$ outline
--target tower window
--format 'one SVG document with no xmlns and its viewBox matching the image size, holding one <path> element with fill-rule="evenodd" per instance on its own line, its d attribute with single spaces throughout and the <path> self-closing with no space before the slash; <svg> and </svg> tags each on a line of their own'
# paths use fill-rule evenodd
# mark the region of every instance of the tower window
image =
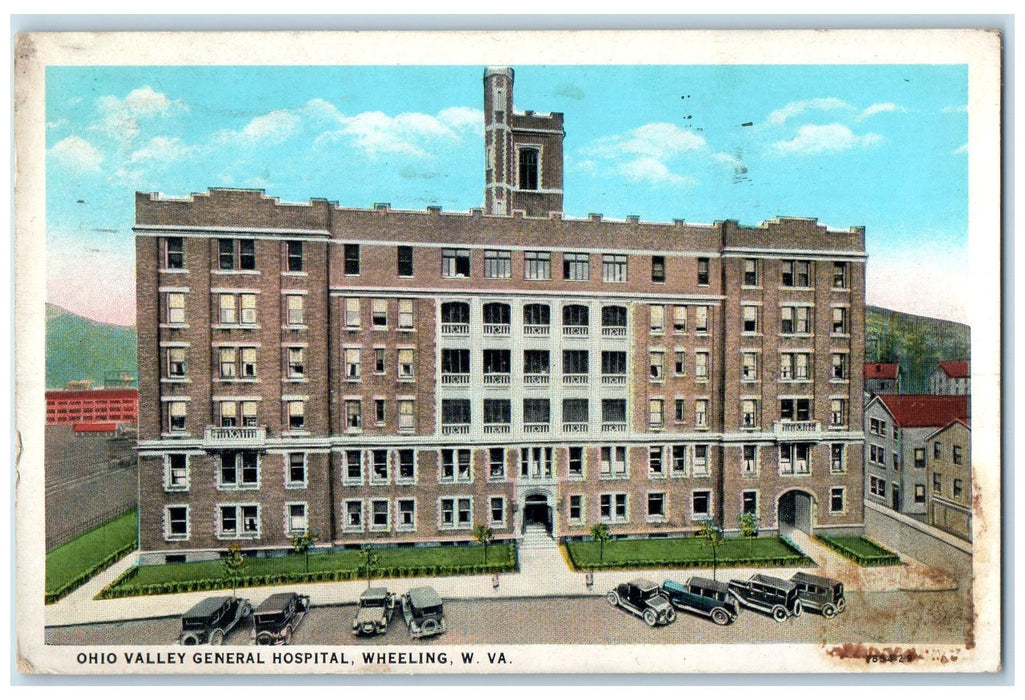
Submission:
<svg viewBox="0 0 1025 700">
<path fill-rule="evenodd" d="M 525 190 L 537 190 L 539 178 L 539 152 L 535 149 L 521 149 L 519 152 L 519 188 Z"/>
</svg>

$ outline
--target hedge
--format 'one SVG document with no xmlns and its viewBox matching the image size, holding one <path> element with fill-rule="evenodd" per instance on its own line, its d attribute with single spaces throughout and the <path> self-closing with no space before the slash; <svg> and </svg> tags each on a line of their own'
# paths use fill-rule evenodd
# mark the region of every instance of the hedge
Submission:
<svg viewBox="0 0 1025 700">
<path fill-rule="evenodd" d="M 133 542 L 113 552 L 90 568 L 56 589 L 45 593 L 45 604 L 51 604 L 61 599 L 85 583 L 96 575 L 109 567 L 136 549 L 137 545 Z"/>
<path fill-rule="evenodd" d="M 132 568 L 100 592 L 97 599 L 107 599 L 147 595 L 156 595 L 203 591 L 218 590 L 235 587 L 244 588 L 279 585 L 289 583 L 308 583 L 355 580 L 365 577 L 365 572 L 353 569 L 307 572 L 281 573 L 237 577 L 233 583 L 224 578 L 186 580 L 147 584 L 132 584 L 130 580 L 136 576 L 137 570 Z M 443 565 L 383 567 L 371 569 L 372 578 L 397 578 L 435 576 L 474 575 L 503 573 L 515 570 L 515 563 L 477 564 L 465 566 L 447 566 Z"/>
<path fill-rule="evenodd" d="M 873 548 L 879 550 L 880 554 L 866 554 L 855 551 L 838 539 L 828 535 L 820 535 L 816 538 L 830 549 L 853 561 L 861 566 L 870 567 L 899 565 L 901 562 L 899 556 L 887 550 L 866 537 L 857 538 L 868 544 Z"/>
<path fill-rule="evenodd" d="M 574 570 L 619 570 L 653 568 L 659 569 L 674 568 L 751 567 L 755 568 L 790 567 L 806 566 L 814 563 L 791 542 L 785 538 L 779 539 L 791 551 L 791 555 L 766 557 L 753 555 L 733 556 L 718 556 L 714 560 L 711 554 L 695 558 L 640 558 L 627 561 L 591 562 L 582 565 L 574 557 L 572 547 L 565 547 Z"/>
</svg>

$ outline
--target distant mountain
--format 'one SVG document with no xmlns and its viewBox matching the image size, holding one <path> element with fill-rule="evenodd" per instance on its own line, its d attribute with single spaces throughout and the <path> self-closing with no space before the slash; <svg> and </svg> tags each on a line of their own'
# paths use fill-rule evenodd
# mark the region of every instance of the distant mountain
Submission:
<svg viewBox="0 0 1025 700">
<path fill-rule="evenodd" d="M 901 388 L 904 393 L 928 393 L 928 378 L 940 360 L 970 360 L 970 328 L 966 324 L 910 314 L 872 306 L 866 306 L 866 339 L 865 362 L 887 362 L 898 361 L 901 367 Z"/>
<path fill-rule="evenodd" d="M 46 387 L 51 388 L 63 388 L 68 381 L 89 379 L 94 387 L 102 386 L 106 373 L 125 373 L 137 380 L 138 375 L 137 362 L 136 328 L 102 323 L 79 316 L 54 305 L 46 304 Z"/>
</svg>

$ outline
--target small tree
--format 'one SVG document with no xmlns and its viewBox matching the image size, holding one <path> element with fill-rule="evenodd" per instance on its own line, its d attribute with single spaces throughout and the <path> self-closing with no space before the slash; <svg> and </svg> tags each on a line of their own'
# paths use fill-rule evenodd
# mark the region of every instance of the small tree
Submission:
<svg viewBox="0 0 1025 700">
<path fill-rule="evenodd" d="M 360 567 L 364 569 L 367 582 L 367 588 L 370 587 L 372 567 L 376 566 L 379 562 L 379 556 L 370 544 L 362 544 L 360 552 Z"/>
<path fill-rule="evenodd" d="M 745 512 L 740 515 L 739 522 L 739 526 L 741 536 L 749 539 L 749 553 L 753 552 L 753 540 L 758 536 L 759 520 L 757 516 L 753 513 Z"/>
<path fill-rule="evenodd" d="M 494 533 L 492 528 L 488 527 L 483 524 L 476 524 L 473 530 L 473 535 L 477 542 L 483 546 L 483 550 L 484 564 L 487 565 L 487 550 L 488 544 L 492 541 Z"/>
<path fill-rule="evenodd" d="M 599 522 L 593 525 L 590 529 L 590 534 L 593 540 L 599 542 L 599 563 L 603 562 L 603 548 L 605 543 L 611 539 L 611 536 L 607 525 Z"/>
<path fill-rule="evenodd" d="M 230 580 L 234 597 L 236 593 L 236 585 L 237 581 L 244 573 L 246 566 L 246 560 L 245 556 L 241 551 L 241 544 L 238 542 L 232 542 L 228 547 L 228 556 L 221 560 L 225 579 Z"/>
<path fill-rule="evenodd" d="M 696 535 L 704 539 L 711 546 L 713 559 L 713 580 L 717 580 L 717 549 L 724 539 L 722 530 L 710 518 L 703 521 Z"/>
<path fill-rule="evenodd" d="M 291 543 L 295 553 L 304 555 L 305 570 L 307 574 L 309 571 L 308 561 L 309 551 L 313 546 L 317 538 L 317 534 L 307 530 L 301 534 L 291 536 Z"/>
</svg>

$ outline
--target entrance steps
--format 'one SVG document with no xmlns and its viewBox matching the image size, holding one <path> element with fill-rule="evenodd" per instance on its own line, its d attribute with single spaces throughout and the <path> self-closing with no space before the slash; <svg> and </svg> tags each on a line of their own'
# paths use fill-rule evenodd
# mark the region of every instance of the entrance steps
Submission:
<svg viewBox="0 0 1025 700">
<path fill-rule="evenodd" d="M 526 527 L 523 537 L 519 544 L 520 549 L 557 549 L 557 545 L 553 538 L 549 535 L 544 526 L 535 526 L 531 525 Z"/>
</svg>

